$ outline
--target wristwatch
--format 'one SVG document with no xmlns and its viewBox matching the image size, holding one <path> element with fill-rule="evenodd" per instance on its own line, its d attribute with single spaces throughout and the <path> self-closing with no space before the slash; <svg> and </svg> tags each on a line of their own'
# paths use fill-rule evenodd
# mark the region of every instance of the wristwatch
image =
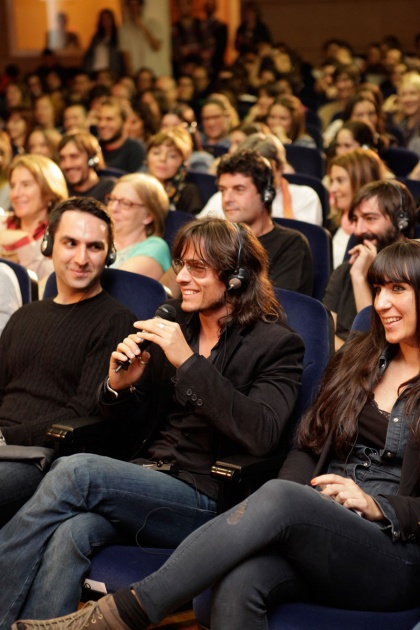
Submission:
<svg viewBox="0 0 420 630">
<path fill-rule="evenodd" d="M 119 398 L 121 394 L 123 395 L 130 394 L 134 392 L 136 388 L 132 385 L 128 388 L 118 391 L 114 390 L 110 385 L 109 378 L 108 376 L 105 381 L 105 393 L 109 392 L 113 395 L 115 399 Z"/>
</svg>

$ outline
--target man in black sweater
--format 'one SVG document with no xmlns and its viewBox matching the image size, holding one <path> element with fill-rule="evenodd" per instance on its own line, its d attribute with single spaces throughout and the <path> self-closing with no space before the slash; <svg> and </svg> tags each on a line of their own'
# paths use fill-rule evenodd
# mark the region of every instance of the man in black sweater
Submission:
<svg viewBox="0 0 420 630">
<path fill-rule="evenodd" d="M 90 198 L 73 198 L 60 204 L 52 214 L 46 237 L 43 242 L 45 255 L 52 255 L 56 276 L 58 293 L 54 299 L 33 302 L 19 309 L 9 320 L 0 339 L 0 436 L 4 437 L 0 450 L 0 525 L 4 524 L 33 493 L 41 480 L 52 456 L 51 449 L 40 450 L 27 447 L 48 447 L 45 432 L 53 422 L 97 414 L 96 393 L 98 385 L 106 373 L 109 354 L 116 342 L 130 332 L 137 317 L 101 289 L 101 275 L 105 265 L 111 263 L 115 254 L 111 219 L 101 204 Z"/>
<path fill-rule="evenodd" d="M 145 148 L 142 142 L 128 137 L 125 122 L 126 124 L 127 113 L 124 108 L 117 99 L 109 97 L 102 101 L 98 113 L 98 119 L 97 128 L 101 146 L 106 166 L 129 172 L 135 172 L 139 170 L 143 164 L 145 157 Z"/>
</svg>

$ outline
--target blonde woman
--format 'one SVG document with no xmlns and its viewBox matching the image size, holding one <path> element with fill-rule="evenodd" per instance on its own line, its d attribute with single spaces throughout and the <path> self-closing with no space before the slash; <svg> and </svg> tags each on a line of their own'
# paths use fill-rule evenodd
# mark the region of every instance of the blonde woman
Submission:
<svg viewBox="0 0 420 630">
<path fill-rule="evenodd" d="M 154 176 L 138 173 L 126 175 L 119 179 L 112 191 L 107 197 L 107 205 L 114 222 L 115 233 L 114 240 L 117 251 L 116 262 L 111 266 L 148 276 L 158 280 L 169 269 L 171 262 L 169 247 L 163 238 L 165 220 L 169 206 L 169 199 L 161 183 Z"/>
<path fill-rule="evenodd" d="M 36 273 L 39 280 L 50 274 L 53 270 L 52 262 L 41 254 L 40 243 L 46 229 L 50 213 L 57 203 L 67 199 L 68 193 L 64 177 L 60 169 L 51 159 L 38 155 L 18 156 L 12 161 L 9 172 L 10 200 L 13 211 L 12 217 L 7 220 L 6 229 L 0 231 L 0 238 L 1 256 L 9 258 L 19 263 Z"/>
</svg>

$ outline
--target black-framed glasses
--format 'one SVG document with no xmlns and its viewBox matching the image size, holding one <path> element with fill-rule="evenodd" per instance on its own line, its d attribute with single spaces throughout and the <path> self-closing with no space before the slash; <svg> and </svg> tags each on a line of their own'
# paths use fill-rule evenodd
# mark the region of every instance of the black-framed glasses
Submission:
<svg viewBox="0 0 420 630">
<path fill-rule="evenodd" d="M 112 195 L 113 194 L 109 194 L 105 196 L 106 205 L 109 206 L 113 204 L 119 205 L 120 208 L 124 210 L 129 210 L 135 207 L 144 207 L 144 204 L 138 203 L 133 202 L 123 198 L 118 198 Z"/>
<path fill-rule="evenodd" d="M 172 267 L 176 275 L 178 275 L 185 265 L 190 274 L 194 277 L 203 278 L 206 274 L 206 270 L 210 267 L 206 263 L 201 260 L 197 259 L 181 260 L 183 259 L 172 259 Z"/>
</svg>

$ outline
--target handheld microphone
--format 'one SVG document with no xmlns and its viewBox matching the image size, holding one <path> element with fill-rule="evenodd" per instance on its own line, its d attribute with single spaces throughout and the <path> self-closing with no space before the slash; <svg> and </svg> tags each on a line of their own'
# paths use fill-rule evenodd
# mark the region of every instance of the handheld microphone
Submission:
<svg viewBox="0 0 420 630">
<path fill-rule="evenodd" d="M 176 309 L 172 305 L 164 304 L 159 306 L 155 313 L 154 318 L 158 318 L 170 321 L 175 321 L 176 317 Z M 127 361 L 118 361 L 118 366 L 115 371 L 117 373 L 122 369 L 126 371 L 128 370 L 129 366 L 133 363 L 135 359 L 130 359 Z M 143 339 L 138 345 L 140 352 L 144 350 L 151 344 L 150 340 Z"/>
</svg>

